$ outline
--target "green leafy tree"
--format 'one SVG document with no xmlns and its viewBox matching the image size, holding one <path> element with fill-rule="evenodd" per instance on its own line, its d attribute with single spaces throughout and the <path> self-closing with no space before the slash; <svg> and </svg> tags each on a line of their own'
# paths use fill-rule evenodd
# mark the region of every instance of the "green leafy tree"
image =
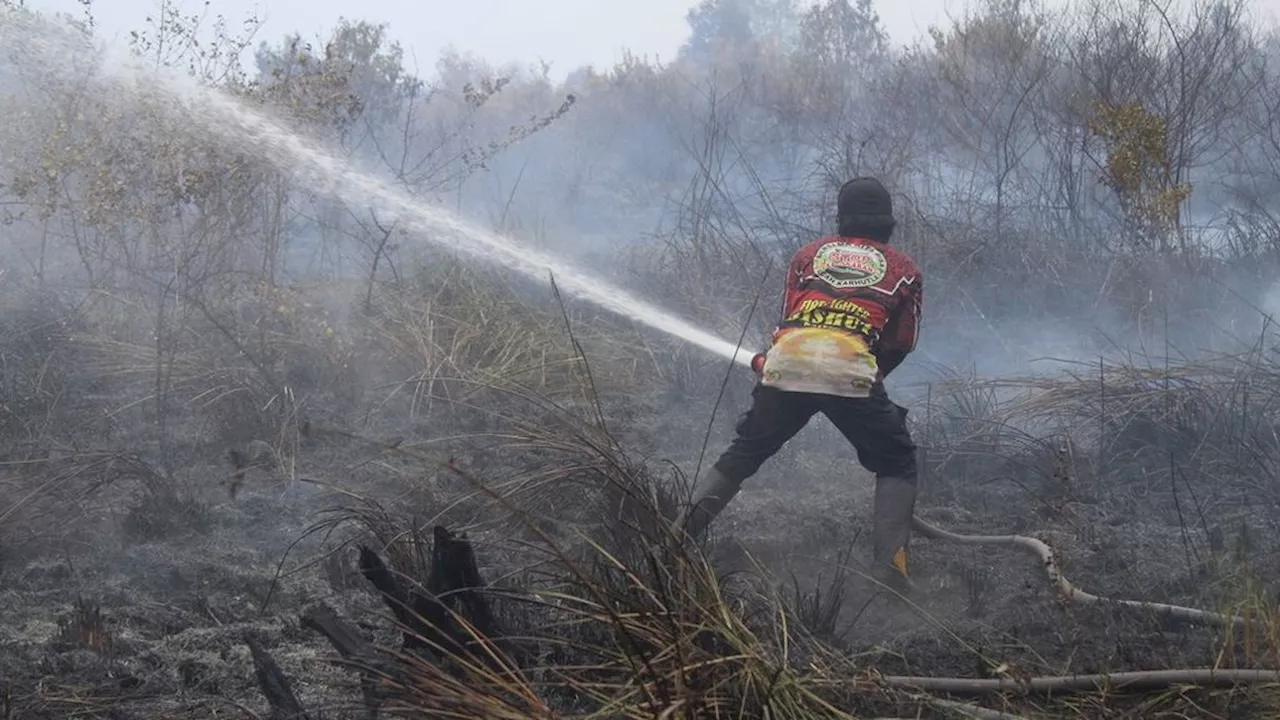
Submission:
<svg viewBox="0 0 1280 720">
<path fill-rule="evenodd" d="M 261 100 L 290 109 L 313 129 L 325 129 L 336 133 L 341 142 L 355 152 L 366 142 L 377 142 L 377 135 L 397 125 L 406 107 L 422 89 L 424 83 L 403 68 L 404 53 L 399 44 L 386 41 L 386 25 L 341 20 L 323 47 L 318 49 L 295 33 L 273 47 L 261 43 L 255 55 L 258 76 L 254 87 Z"/>
<path fill-rule="evenodd" d="M 1114 191 L 1131 224 L 1136 242 L 1164 253 L 1175 247 L 1170 238 L 1180 224 L 1182 204 L 1191 196 L 1191 184 L 1178 181 L 1173 169 L 1167 124 L 1164 119 L 1137 104 L 1113 105 L 1099 102 L 1094 105 L 1094 116 L 1089 125 L 1090 132 L 1102 141 L 1106 149 L 1106 160 L 1103 170 L 1103 182 Z"/>
</svg>

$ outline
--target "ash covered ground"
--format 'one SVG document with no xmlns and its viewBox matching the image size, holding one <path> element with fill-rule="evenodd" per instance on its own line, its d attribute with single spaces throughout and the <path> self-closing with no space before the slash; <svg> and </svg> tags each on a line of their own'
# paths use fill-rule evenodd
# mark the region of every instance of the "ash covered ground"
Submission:
<svg viewBox="0 0 1280 720">
<path fill-rule="evenodd" d="M 321 636 L 300 626 L 302 610 L 316 602 L 330 605 L 375 643 L 398 644 L 398 626 L 379 597 L 357 571 L 353 542 L 374 543 L 367 527 L 331 523 L 334 510 L 370 497 L 401 523 L 440 521 L 469 530 L 487 580 L 517 571 L 511 540 L 522 532 L 487 522 L 494 513 L 475 503 L 454 504 L 470 488 L 458 478 L 363 442 L 330 437 L 309 439 L 297 453 L 297 480 L 286 483 L 278 469 L 251 469 L 235 499 L 228 496 L 229 461 L 194 446 L 175 481 L 181 492 L 169 498 L 148 490 L 148 465 L 121 457 L 93 467 L 84 457 L 9 464 L 6 473 L 45 472 L 81 489 L 98 481 L 103 486 L 23 522 L 21 532 L 9 532 L 0 573 L 0 668 L 15 717 L 108 717 L 127 718 L 265 716 L 267 709 L 245 638 L 256 637 L 278 662 L 304 706 L 334 718 L 361 716 L 359 675 L 333 663 L 334 651 Z M 972 548 L 925 540 L 915 541 L 916 608 L 885 600 L 856 575 L 870 551 L 866 540 L 873 483 L 835 430 L 820 416 L 752 480 L 717 524 L 708 552 L 721 574 L 756 572 L 753 557 L 798 606 L 817 592 L 836 613 L 801 613 L 825 641 L 886 674 L 985 677 L 994 661 L 1038 676 L 1211 665 L 1222 660 L 1222 630 L 1171 625 L 1160 620 L 1062 602 L 1033 558 L 1010 548 Z M 1237 488 L 1197 487 L 1194 498 L 1177 494 L 1160 468 L 1143 481 L 1089 477 L 1091 458 L 1063 458 L 1060 450 L 969 459 L 953 448 L 944 463 L 919 427 L 924 452 L 932 451 L 918 514 L 947 529 L 974 534 L 1023 533 L 1051 543 L 1071 581 L 1096 594 L 1217 609 L 1242 598 L 1242 577 L 1274 577 L 1275 547 L 1266 505 L 1242 499 Z M 634 457 L 651 454 L 693 469 L 706 425 L 702 418 L 677 427 L 656 407 L 631 400 L 603 401 L 614 432 Z M 480 449 L 457 461 L 496 481 L 522 468 L 482 467 L 497 454 Z M 729 436 L 735 400 L 718 411 L 705 464 Z M 431 445 L 426 435 L 397 439 L 409 448 Z M 1242 664 L 1253 661 L 1244 650 L 1228 650 Z M 582 515 L 569 506 L 563 514 L 573 521 Z"/>
</svg>

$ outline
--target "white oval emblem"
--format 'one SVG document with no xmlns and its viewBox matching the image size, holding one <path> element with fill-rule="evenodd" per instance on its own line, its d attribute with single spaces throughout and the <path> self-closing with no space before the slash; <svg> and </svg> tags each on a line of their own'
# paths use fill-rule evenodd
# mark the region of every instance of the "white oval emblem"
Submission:
<svg viewBox="0 0 1280 720">
<path fill-rule="evenodd" d="M 875 285 L 885 278 L 887 270 L 887 262 L 883 254 L 874 247 L 846 243 L 834 242 L 822 246 L 815 255 L 813 261 L 814 273 L 835 288 L 866 287 Z"/>
</svg>

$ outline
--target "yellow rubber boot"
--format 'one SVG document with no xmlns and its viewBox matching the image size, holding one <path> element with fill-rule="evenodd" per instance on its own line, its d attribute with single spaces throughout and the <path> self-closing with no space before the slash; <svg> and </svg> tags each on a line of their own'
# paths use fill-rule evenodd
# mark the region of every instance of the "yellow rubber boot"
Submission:
<svg viewBox="0 0 1280 720">
<path fill-rule="evenodd" d="M 910 579 L 909 554 L 909 544 L 917 487 L 914 479 L 895 477 L 878 477 L 876 483 L 872 537 L 873 545 L 874 577 L 896 592 L 907 595 L 913 588 Z"/>
</svg>

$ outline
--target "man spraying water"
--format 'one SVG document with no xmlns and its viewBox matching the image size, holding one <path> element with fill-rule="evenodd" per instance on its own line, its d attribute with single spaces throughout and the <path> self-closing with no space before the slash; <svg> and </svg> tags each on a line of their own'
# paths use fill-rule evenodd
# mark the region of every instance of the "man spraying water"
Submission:
<svg viewBox="0 0 1280 720">
<path fill-rule="evenodd" d="M 736 427 L 737 437 L 704 477 L 692 504 L 676 522 L 697 539 L 752 475 L 821 411 L 854 446 L 861 466 L 876 474 L 873 529 L 873 553 L 877 578 L 902 593 L 909 588 L 907 554 L 917 489 L 916 448 L 905 423 L 907 410 L 890 401 L 882 381 L 915 349 L 922 306 L 922 274 L 910 256 L 888 245 L 896 223 L 888 190 L 875 178 L 857 178 L 843 185 L 838 196 L 838 235 L 813 241 L 792 255 L 785 283 L 783 313 L 769 350 L 753 358 L 752 367 L 762 376 L 752 393 L 753 403 Z"/>
</svg>

